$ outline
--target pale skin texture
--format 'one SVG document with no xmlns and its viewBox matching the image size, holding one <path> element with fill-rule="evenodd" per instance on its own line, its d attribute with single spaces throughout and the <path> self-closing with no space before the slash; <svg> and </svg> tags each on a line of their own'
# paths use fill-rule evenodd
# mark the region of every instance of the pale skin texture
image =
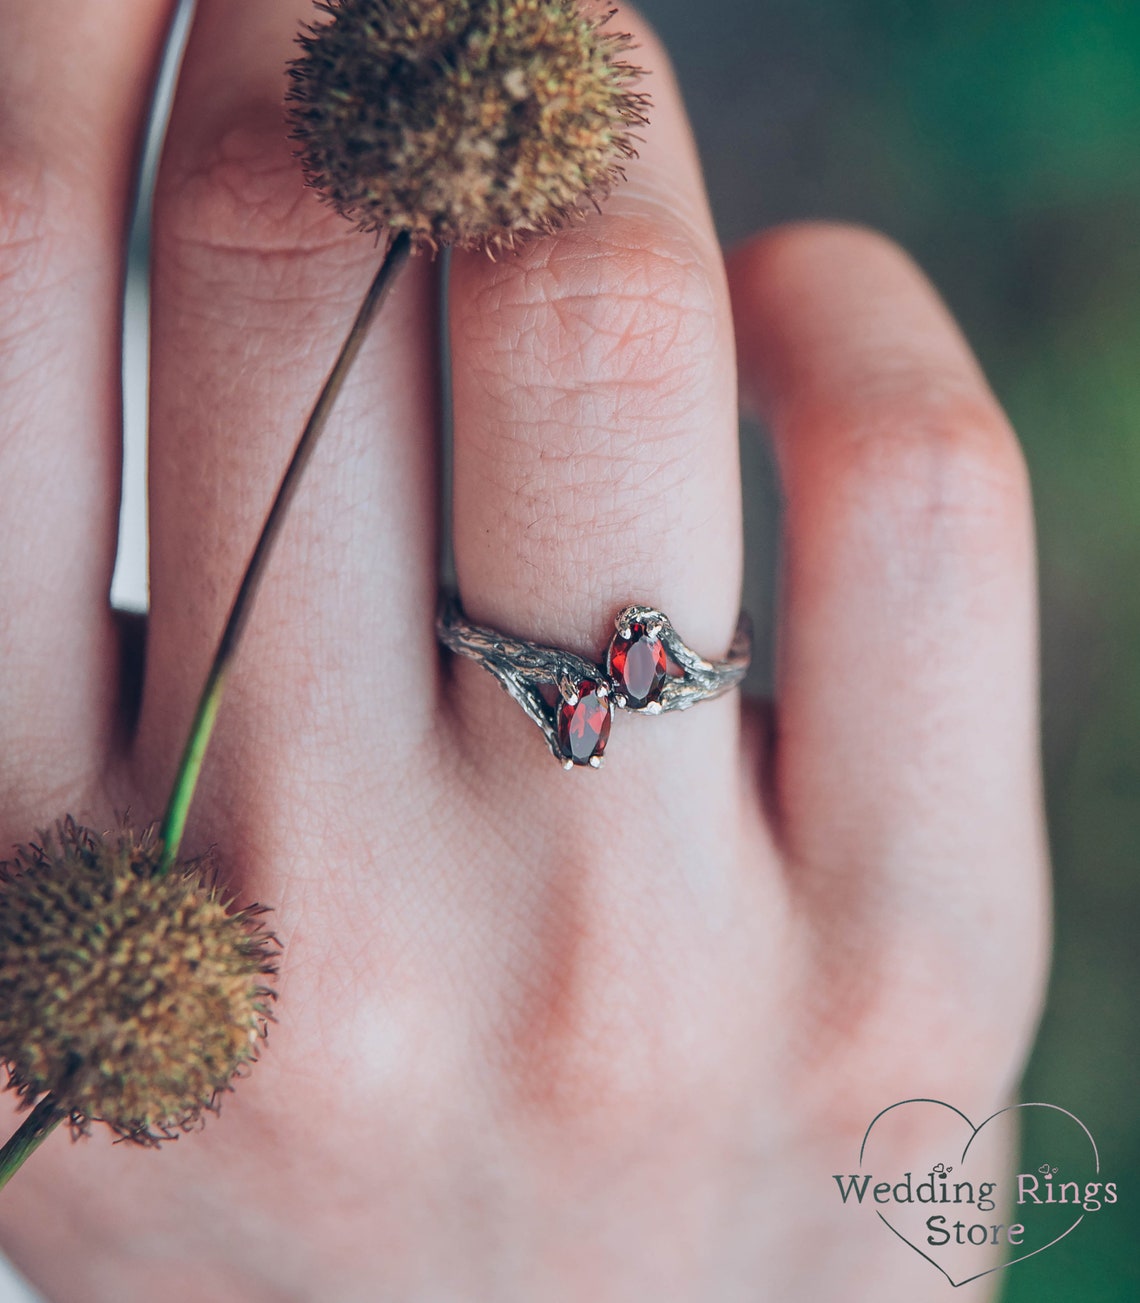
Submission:
<svg viewBox="0 0 1140 1303">
<path fill-rule="evenodd" d="M 433 638 L 437 553 L 436 268 L 419 260 L 402 280 L 364 352 L 299 496 L 241 652 L 186 839 L 190 852 L 214 843 L 244 897 L 269 902 L 285 949 L 279 1016 L 263 1060 L 205 1130 L 158 1153 L 55 1134 L 0 1198 L 4 1247 L 50 1299 L 82 1301 L 473 1300 L 907 1300 L 946 1297 L 947 1283 L 895 1240 L 847 1217 L 830 1187 L 877 1109 L 910 1095 L 938 1095 L 980 1119 L 1013 1096 L 1039 1008 L 1046 961 L 1045 854 L 1039 785 L 1033 538 L 1027 477 L 1015 438 L 945 308 L 904 253 L 868 231 L 810 225 L 763 234 L 723 262 L 667 59 L 634 14 L 620 16 L 639 36 L 655 107 L 642 156 L 600 216 L 502 261 L 456 257 L 451 314 L 455 399 L 454 552 L 472 618 L 597 657 L 614 611 L 631 599 L 657 603 L 703 655 L 722 654 L 736 619 L 741 561 L 736 386 L 770 425 L 787 504 L 775 703 L 765 710 L 732 696 L 664 720 L 619 718 L 603 772 L 561 772 L 533 726 L 477 666 L 442 661 Z M 213 645 L 273 487 L 379 255 L 304 192 L 279 122 L 283 64 L 305 7 L 288 0 L 203 0 L 179 92 L 155 210 L 151 614 L 138 727 L 122 705 L 117 627 L 106 605 L 116 522 L 119 282 L 134 149 L 166 12 L 151 0 L 0 1 L 0 468 L 8 515 L 0 550 L 0 841 L 12 845 L 68 811 L 106 827 L 116 809 L 159 816 Z"/>
</svg>

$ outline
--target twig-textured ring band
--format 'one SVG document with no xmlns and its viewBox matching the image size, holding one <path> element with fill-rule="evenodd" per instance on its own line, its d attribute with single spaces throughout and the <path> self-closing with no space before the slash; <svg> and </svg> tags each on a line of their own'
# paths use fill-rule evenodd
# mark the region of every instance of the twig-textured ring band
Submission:
<svg viewBox="0 0 1140 1303">
<path fill-rule="evenodd" d="M 751 654 L 751 623 L 746 613 L 741 613 L 732 645 L 724 661 L 709 662 L 684 645 L 665 613 L 648 605 L 628 605 L 617 616 L 603 663 L 595 663 L 567 651 L 526 642 L 467 621 L 456 593 L 444 592 L 437 621 L 438 638 L 450 650 L 478 662 L 494 676 L 544 734 L 553 754 L 567 770 L 576 765 L 601 766 L 615 708 L 646 715 L 681 709 L 721 695 L 738 685 L 747 672 Z"/>
</svg>

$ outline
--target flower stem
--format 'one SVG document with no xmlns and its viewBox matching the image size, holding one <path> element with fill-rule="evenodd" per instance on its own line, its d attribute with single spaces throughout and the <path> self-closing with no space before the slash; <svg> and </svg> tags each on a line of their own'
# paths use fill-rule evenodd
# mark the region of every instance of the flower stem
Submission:
<svg viewBox="0 0 1140 1303">
<path fill-rule="evenodd" d="M 219 709 L 227 675 L 273 547 L 307 463 L 368 330 L 395 277 L 408 258 L 411 240 L 405 231 L 393 238 L 296 446 L 241 581 L 204 686 L 171 791 L 160 830 L 162 849 L 156 875 L 166 875 L 178 856 L 190 808 Z"/>
<path fill-rule="evenodd" d="M 66 1114 L 51 1093 L 44 1096 L 0 1151 L 0 1188 L 1 1190 L 26 1160 L 65 1118 Z"/>
</svg>

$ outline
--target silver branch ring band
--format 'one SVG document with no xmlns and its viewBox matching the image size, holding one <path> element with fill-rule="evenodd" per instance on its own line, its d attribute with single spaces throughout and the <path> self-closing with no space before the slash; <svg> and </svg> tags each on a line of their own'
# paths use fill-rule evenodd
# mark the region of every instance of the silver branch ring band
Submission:
<svg viewBox="0 0 1140 1303">
<path fill-rule="evenodd" d="M 742 612 L 731 647 L 724 661 L 708 662 L 685 645 L 662 610 L 643 605 L 627 605 L 614 620 L 615 631 L 600 664 L 566 651 L 523 641 L 467 621 L 456 593 L 447 591 L 442 597 L 437 623 L 438 638 L 449 650 L 478 662 L 489 671 L 542 731 L 555 758 L 568 770 L 576 765 L 601 766 L 615 708 L 639 714 L 654 714 L 683 709 L 725 693 L 739 684 L 747 672 L 751 654 L 751 621 Z"/>
</svg>

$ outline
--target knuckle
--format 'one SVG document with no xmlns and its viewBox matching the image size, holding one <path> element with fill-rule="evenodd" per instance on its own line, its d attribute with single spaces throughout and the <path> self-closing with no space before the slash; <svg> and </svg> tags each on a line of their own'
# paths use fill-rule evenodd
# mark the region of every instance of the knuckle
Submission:
<svg viewBox="0 0 1140 1303">
<path fill-rule="evenodd" d="M 558 501 L 574 517 L 577 501 L 588 502 L 593 529 L 604 531 L 610 518 L 621 529 L 632 509 L 656 510 L 691 473 L 704 448 L 693 432 L 716 406 L 727 358 L 724 289 L 692 236 L 668 217 L 600 218 L 526 249 L 518 258 L 482 271 L 475 292 L 456 297 L 457 331 L 464 344 L 461 365 L 487 419 L 474 422 L 468 436 L 477 450 L 481 474 L 497 486 L 509 486 L 520 516 L 531 516 L 535 502 L 549 502 L 552 477 L 564 491 Z M 540 529 L 549 509 L 536 515 Z M 573 465 L 572 484 L 564 468 Z"/>
<path fill-rule="evenodd" d="M 156 232 L 170 253 L 191 261 L 199 272 L 203 262 L 227 262 L 235 258 L 269 264 L 309 262 L 321 263 L 320 255 L 352 243 L 352 234 L 344 220 L 321 204 L 315 193 L 305 185 L 282 126 L 280 106 L 251 106 L 229 116 L 220 128 L 199 139 L 178 132 L 164 156 L 156 193 Z"/>
<path fill-rule="evenodd" d="M 595 418 L 608 415 L 613 426 L 648 418 L 672 427 L 689 416 L 717 339 L 713 328 L 722 310 L 722 287 L 710 275 L 691 238 L 666 218 L 600 218 L 527 250 L 519 259 L 495 266 L 472 301 L 473 314 L 464 324 L 488 346 L 479 352 L 497 381 L 506 373 L 514 386 L 577 418 L 588 403 Z M 527 349 L 515 347 L 525 333 Z"/>
<path fill-rule="evenodd" d="M 91 242 L 86 232 L 75 225 L 72 216 L 86 211 L 76 179 L 46 161 L 0 149 L 0 356 L 3 360 L 0 383 L 6 395 L 7 435 L 0 436 L 5 444 L 36 412 L 58 352 L 59 319 L 72 301 L 69 282 L 92 273 Z"/>
<path fill-rule="evenodd" d="M 491 1051 L 521 1108 L 561 1120 L 637 1116 L 650 1128 L 664 1111 L 673 1111 L 717 1076 L 715 1051 L 692 1033 L 701 1016 L 695 1007 L 701 982 L 682 983 L 670 958 L 629 920 L 602 919 L 597 911 L 577 908 L 542 922 L 540 935 L 520 944 L 502 988 L 512 992 L 497 1020 L 496 1047 Z"/>
<path fill-rule="evenodd" d="M 930 386 L 921 393 L 880 405 L 867 403 L 868 412 L 839 433 L 832 445 L 837 457 L 841 510 L 856 512 L 888 547 L 902 548 L 921 558 L 952 558 L 983 561 L 1006 555 L 1012 542 L 1022 540 L 1031 514 L 1028 476 L 1022 452 L 1003 414 L 989 398 Z"/>
<path fill-rule="evenodd" d="M 66 248 L 65 214 L 77 211 L 70 182 L 63 174 L 24 156 L 14 157 L 7 151 L 0 159 L 0 298 L 5 314 L 23 315 L 29 295 L 42 288 L 50 276 L 58 255 Z"/>
<path fill-rule="evenodd" d="M 1024 1020 L 1007 1000 L 995 999 L 991 985 L 966 967 L 960 948 L 926 934 L 921 941 L 888 939 L 884 928 L 874 941 L 845 939 L 828 928 L 821 931 L 811 952 L 813 979 L 796 1023 L 797 1035 L 789 1055 L 805 1081 L 820 1083 L 804 1097 L 808 1107 L 822 1115 L 826 1129 L 859 1133 L 883 1106 L 914 1096 L 914 1067 L 916 1060 L 936 1065 L 926 1089 L 955 1104 L 986 1097 L 1011 1079 L 1027 1046 Z M 964 1056 L 943 1053 L 945 1046 L 967 1035 L 974 1052 Z M 845 1081 L 845 1090 L 836 1094 L 831 1083 Z"/>
</svg>

